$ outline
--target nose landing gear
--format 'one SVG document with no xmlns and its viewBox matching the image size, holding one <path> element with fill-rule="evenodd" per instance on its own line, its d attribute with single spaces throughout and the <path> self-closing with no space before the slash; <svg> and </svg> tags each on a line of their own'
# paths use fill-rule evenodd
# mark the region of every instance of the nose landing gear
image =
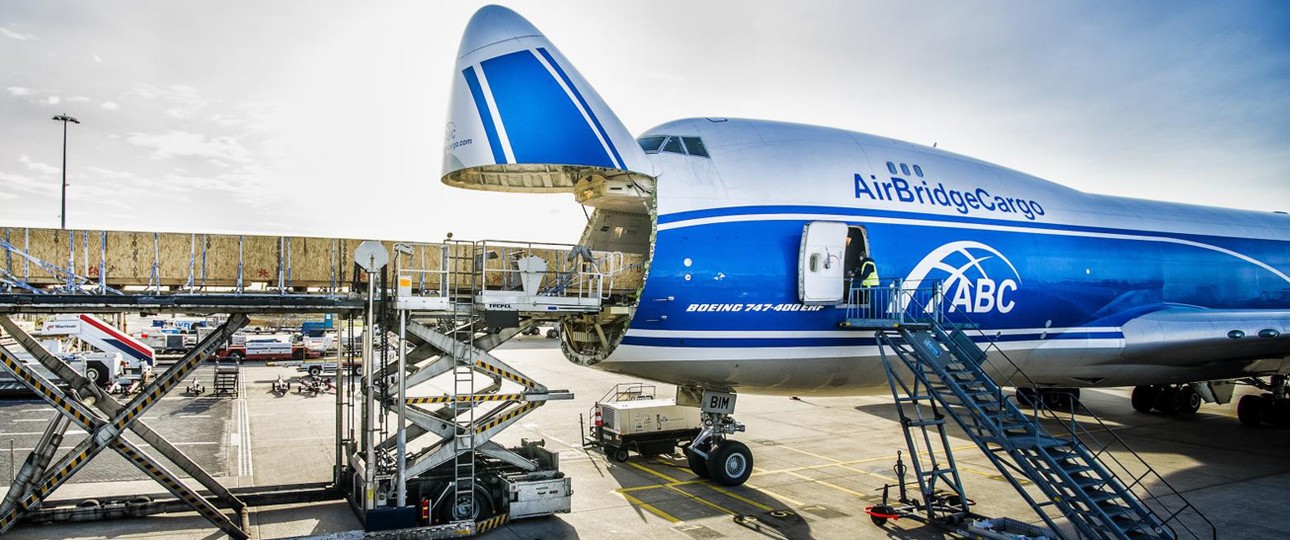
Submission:
<svg viewBox="0 0 1290 540">
<path fill-rule="evenodd" d="M 684 395 L 695 396 L 701 393 L 700 407 L 703 426 L 692 442 L 684 448 L 689 467 L 696 476 L 709 479 L 722 486 L 737 486 L 743 484 L 750 477 L 754 463 L 752 452 L 744 443 L 727 438 L 735 433 L 744 431 L 746 427 L 732 418 L 735 405 L 735 394 L 695 388 L 681 388 L 678 394 L 678 400 Z"/>
</svg>

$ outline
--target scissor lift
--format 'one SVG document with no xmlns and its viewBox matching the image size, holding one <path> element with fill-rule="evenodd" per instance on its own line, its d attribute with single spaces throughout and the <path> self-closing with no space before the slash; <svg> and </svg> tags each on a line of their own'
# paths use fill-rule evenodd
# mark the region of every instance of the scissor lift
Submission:
<svg viewBox="0 0 1290 540">
<path fill-rule="evenodd" d="M 37 447 L 26 462 L 0 508 L 0 535 L 8 530 L 24 515 L 39 507 L 44 499 L 105 449 L 111 448 L 231 537 L 237 539 L 248 538 L 246 505 L 172 444 L 148 427 L 140 418 L 249 320 L 244 314 L 232 314 L 229 319 L 127 403 L 122 403 L 46 350 L 6 316 L 0 315 L 0 326 L 30 355 L 79 395 L 93 397 L 93 409 L 29 366 L 7 347 L 0 346 L 0 362 L 25 385 L 60 412 L 51 422 Z M 132 431 L 159 453 L 190 475 L 214 495 L 218 502 L 234 511 L 236 522 L 211 502 L 183 483 L 164 465 L 122 436 L 126 430 Z M 90 434 L 83 441 L 56 462 L 51 463 L 70 422 Z"/>
<path fill-rule="evenodd" d="M 571 482 L 559 469 L 558 454 L 545 450 L 539 442 L 524 441 L 519 447 L 507 448 L 492 439 L 549 400 L 573 399 L 571 392 L 550 389 L 490 352 L 531 326 L 565 316 L 599 312 L 612 287 L 616 254 L 594 253 L 580 246 L 510 242 L 449 241 L 439 244 L 395 244 L 392 273 L 397 283 L 376 320 L 394 345 L 367 356 L 377 361 L 364 367 L 375 383 L 365 403 L 365 444 L 357 446 L 351 458 L 355 471 L 351 501 L 370 530 L 416 527 L 418 537 L 429 538 L 474 535 L 513 519 L 570 511 Z M 393 430 L 381 428 L 385 417 L 397 417 Z M 380 341 L 372 332 L 365 332 L 365 340 Z M 379 268 L 368 268 L 375 277 Z"/>
</svg>

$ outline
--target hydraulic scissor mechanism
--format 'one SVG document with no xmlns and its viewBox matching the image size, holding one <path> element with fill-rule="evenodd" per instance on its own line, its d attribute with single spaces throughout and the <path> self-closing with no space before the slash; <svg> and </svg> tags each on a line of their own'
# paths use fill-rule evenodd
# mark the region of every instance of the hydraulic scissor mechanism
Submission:
<svg viewBox="0 0 1290 540">
<path fill-rule="evenodd" d="M 412 354 L 426 356 L 415 363 L 411 362 L 407 382 L 409 388 L 450 375 L 452 383 L 462 390 L 472 384 L 479 385 L 473 390 L 405 398 L 409 419 L 414 427 L 409 428 L 409 445 L 414 446 L 417 441 L 428 441 L 427 435 L 439 438 L 409 456 L 407 474 L 410 478 L 464 454 L 469 447 L 527 470 L 534 470 L 535 466 L 528 460 L 489 439 L 518 421 L 545 401 L 555 399 L 572 399 L 573 395 L 566 391 L 553 391 L 529 378 L 488 351 L 501 343 L 493 334 L 460 338 L 437 331 L 415 320 L 407 325 L 407 339 L 416 345 Z M 501 391 L 504 386 L 519 386 L 508 393 Z M 381 443 L 382 448 L 392 446 L 393 441 L 388 440 Z"/>
<path fill-rule="evenodd" d="M 0 316 L 0 325 L 18 346 L 69 386 L 67 392 L 27 365 L 5 344 L 0 344 L 0 363 L 25 385 L 60 412 L 51 422 L 0 506 L 0 534 L 8 530 L 25 514 L 39 507 L 42 501 L 106 448 L 115 451 L 232 538 L 246 539 L 246 505 L 162 436 L 151 430 L 140 418 L 248 321 L 246 315 L 235 314 L 165 372 L 148 384 L 128 403 L 121 403 L 63 361 L 48 352 L 6 316 Z M 223 504 L 241 516 L 236 523 L 205 498 L 179 480 L 175 473 L 123 436 L 128 429 L 211 492 Z M 52 461 L 71 422 L 89 435 L 57 461 Z"/>
</svg>

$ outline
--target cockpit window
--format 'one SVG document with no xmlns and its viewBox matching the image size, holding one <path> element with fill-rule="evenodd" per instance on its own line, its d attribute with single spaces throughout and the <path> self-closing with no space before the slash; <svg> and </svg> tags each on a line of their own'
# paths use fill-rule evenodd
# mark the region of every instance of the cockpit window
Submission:
<svg viewBox="0 0 1290 540">
<path fill-rule="evenodd" d="M 648 137 L 644 137 L 638 140 L 638 142 L 643 150 L 647 153 L 657 153 L 662 144 L 667 137 L 663 136 L 652 136 Z"/>
<path fill-rule="evenodd" d="M 700 137 L 663 136 L 649 136 L 640 138 L 637 142 L 647 154 L 664 152 L 701 157 L 710 157 L 705 145 Z"/>
<path fill-rule="evenodd" d="M 710 157 L 701 139 L 697 137 L 682 137 L 686 150 L 689 155 L 705 157 Z"/>
<path fill-rule="evenodd" d="M 681 154 L 685 154 L 681 141 L 679 137 L 670 137 L 661 150 L 664 152 L 668 152 Z"/>
</svg>

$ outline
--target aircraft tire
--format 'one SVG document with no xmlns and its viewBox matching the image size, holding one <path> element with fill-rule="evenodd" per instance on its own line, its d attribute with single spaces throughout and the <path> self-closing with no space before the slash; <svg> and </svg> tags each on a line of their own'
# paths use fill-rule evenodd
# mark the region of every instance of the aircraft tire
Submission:
<svg viewBox="0 0 1290 540">
<path fill-rule="evenodd" d="M 1056 412 L 1060 412 L 1069 411 L 1078 401 L 1073 389 L 1045 389 L 1040 392 L 1039 397 L 1044 405 L 1048 408 Z"/>
<path fill-rule="evenodd" d="M 1258 427 L 1262 421 L 1264 405 L 1264 401 L 1260 396 L 1254 395 L 1245 395 L 1238 401 L 1237 410 L 1237 416 L 1241 424 L 1245 426 Z"/>
<path fill-rule="evenodd" d="M 1151 412 L 1156 401 L 1159 391 L 1158 387 L 1146 385 L 1141 386 L 1136 386 L 1133 390 L 1131 396 L 1131 403 L 1133 408 L 1138 412 L 1147 413 Z"/>
<path fill-rule="evenodd" d="M 741 442 L 727 439 L 719 443 L 709 455 L 707 467 L 711 480 L 720 485 L 730 487 L 742 485 L 750 477 L 753 467 L 753 456 L 751 450 Z"/>
<path fill-rule="evenodd" d="M 1177 414 L 1179 401 L 1177 398 L 1179 392 L 1178 388 L 1170 386 L 1165 386 L 1159 391 L 1155 404 L 1155 408 L 1162 413 L 1170 415 Z"/>
<path fill-rule="evenodd" d="M 1265 413 L 1272 424 L 1277 427 L 1286 427 L 1290 426 L 1290 399 L 1281 399 L 1277 400 L 1265 398 Z"/>
<path fill-rule="evenodd" d="M 1030 387 L 1017 387 L 1015 393 L 1016 400 L 1019 405 L 1029 408 L 1034 406 L 1036 399 L 1035 401 L 1036 390 Z"/>
<path fill-rule="evenodd" d="M 1192 386 L 1188 385 L 1179 388 L 1175 395 L 1175 408 L 1178 414 L 1188 415 L 1195 414 L 1199 409 L 1202 403 L 1202 399 Z"/>
<path fill-rule="evenodd" d="M 709 473 L 705 458 L 697 454 L 689 445 L 684 448 L 684 453 L 687 459 L 688 465 L 691 471 L 697 476 L 701 478 L 709 478 Z"/>
</svg>

